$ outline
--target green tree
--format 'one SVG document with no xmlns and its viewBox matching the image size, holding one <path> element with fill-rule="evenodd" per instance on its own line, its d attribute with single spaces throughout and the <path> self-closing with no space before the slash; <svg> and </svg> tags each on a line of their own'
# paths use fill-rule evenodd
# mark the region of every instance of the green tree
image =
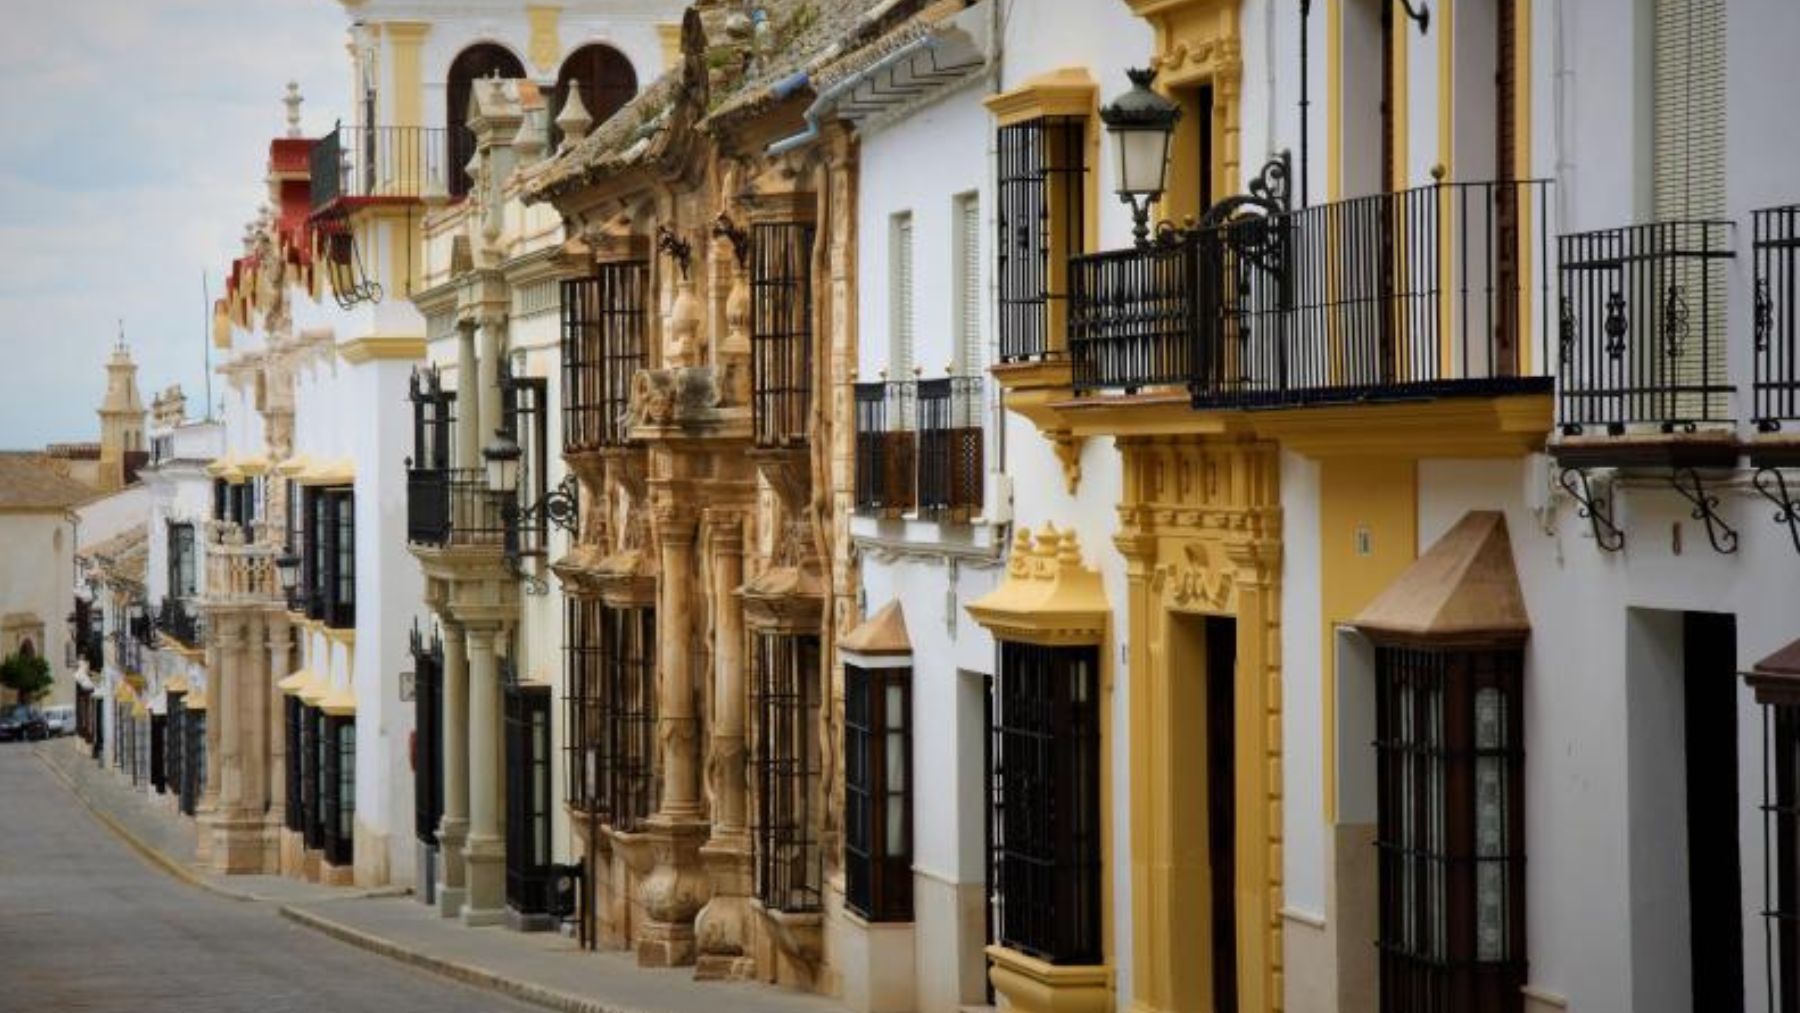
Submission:
<svg viewBox="0 0 1800 1013">
<path fill-rule="evenodd" d="M 0 662 L 0 684 L 15 691 L 20 702 L 33 703 L 48 693 L 53 684 L 53 679 L 48 662 L 43 657 L 33 654 L 15 654 Z"/>
</svg>

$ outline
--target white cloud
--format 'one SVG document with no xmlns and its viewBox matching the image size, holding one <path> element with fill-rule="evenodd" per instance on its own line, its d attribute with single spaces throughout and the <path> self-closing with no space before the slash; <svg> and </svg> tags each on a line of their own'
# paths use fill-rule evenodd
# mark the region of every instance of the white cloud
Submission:
<svg viewBox="0 0 1800 1013">
<path fill-rule="evenodd" d="M 297 80 L 307 98 L 303 128 L 315 135 L 348 110 L 344 92 L 344 10 L 321 0 L 81 0 L 9 11 L 8 31 L 0 34 L 0 59 L 25 87 L 0 109 L 0 447 L 30 447 L 54 440 L 94 439 L 105 357 L 121 317 L 138 361 L 143 394 L 179 381 L 197 403 L 204 387 L 203 362 L 206 316 L 200 280 L 204 270 L 216 295 L 245 223 L 267 197 L 264 175 L 269 140 L 284 130 L 282 98 L 287 80 Z"/>
</svg>

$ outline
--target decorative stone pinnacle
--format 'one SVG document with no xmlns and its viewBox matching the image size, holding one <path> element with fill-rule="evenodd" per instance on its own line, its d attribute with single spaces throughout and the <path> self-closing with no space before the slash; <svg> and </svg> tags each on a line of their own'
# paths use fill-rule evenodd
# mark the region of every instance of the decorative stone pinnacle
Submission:
<svg viewBox="0 0 1800 1013">
<path fill-rule="evenodd" d="M 286 86 L 286 93 L 282 101 L 286 107 L 286 122 L 287 126 L 286 137 L 291 138 L 298 138 L 302 136 L 300 125 L 300 110 L 303 99 L 297 82 L 290 80 Z"/>
<path fill-rule="evenodd" d="M 558 152 L 568 151 L 586 137 L 593 124 L 593 119 L 582 101 L 579 82 L 570 80 L 568 95 L 555 121 L 563 136 Z"/>
</svg>

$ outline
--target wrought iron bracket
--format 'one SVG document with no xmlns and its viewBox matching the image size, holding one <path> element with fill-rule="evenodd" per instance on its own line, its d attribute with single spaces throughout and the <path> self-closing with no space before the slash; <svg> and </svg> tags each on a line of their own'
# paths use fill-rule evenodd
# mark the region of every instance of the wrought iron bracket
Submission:
<svg viewBox="0 0 1800 1013">
<path fill-rule="evenodd" d="M 730 240 L 739 268 L 747 267 L 750 243 L 750 237 L 746 230 L 736 224 L 727 212 L 722 212 L 715 219 L 712 228 L 712 235 Z"/>
<path fill-rule="evenodd" d="M 504 557 L 508 571 L 522 582 L 527 596 L 540 596 L 548 593 L 548 584 L 540 577 L 525 569 L 522 562 L 523 554 L 520 550 L 520 530 L 526 524 L 544 518 L 572 535 L 578 533 L 579 507 L 579 484 L 573 474 L 568 474 L 556 487 L 550 490 L 539 500 L 522 508 L 509 502 L 502 510 L 505 527 L 504 542 Z"/>
<path fill-rule="evenodd" d="M 371 277 L 362 260 L 360 248 L 349 223 L 341 214 L 327 219 L 321 231 L 325 238 L 326 251 L 325 264 L 328 285 L 335 301 L 341 309 L 348 310 L 363 302 L 380 303 L 385 295 L 380 283 Z"/>
<path fill-rule="evenodd" d="M 1670 485 L 1693 505 L 1692 518 L 1704 522 L 1709 541 L 1716 552 L 1723 554 L 1736 553 L 1738 546 L 1738 534 L 1718 512 L 1719 497 L 1708 492 L 1700 475 L 1693 467 L 1674 468 L 1670 475 Z"/>
<path fill-rule="evenodd" d="M 1596 543 L 1604 551 L 1615 552 L 1624 548 L 1624 533 L 1615 523 L 1610 494 L 1597 495 L 1594 491 L 1588 471 L 1581 468 L 1564 468 L 1559 477 L 1559 485 L 1578 503 L 1578 515 L 1590 521 Z"/>
<path fill-rule="evenodd" d="M 1427 34 L 1430 21 L 1430 8 L 1423 2 L 1415 9 L 1411 0 L 1396 0 L 1403 9 L 1408 18 L 1414 21 L 1418 27 L 1421 35 Z"/>
<path fill-rule="evenodd" d="M 657 247 L 659 251 L 671 257 L 677 266 L 683 280 L 688 280 L 692 254 L 690 242 L 682 238 L 666 225 L 659 225 L 657 229 Z"/>
<path fill-rule="evenodd" d="M 1779 469 L 1769 466 L 1758 468 L 1753 478 L 1753 483 L 1757 491 L 1777 507 L 1775 522 L 1786 527 L 1796 551 L 1800 553 L 1800 500 L 1796 500 L 1793 490 L 1789 488 L 1785 477 Z"/>
</svg>

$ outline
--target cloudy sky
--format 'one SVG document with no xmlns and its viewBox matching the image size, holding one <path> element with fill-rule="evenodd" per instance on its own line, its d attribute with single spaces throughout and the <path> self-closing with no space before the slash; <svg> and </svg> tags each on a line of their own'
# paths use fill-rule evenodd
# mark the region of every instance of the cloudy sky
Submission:
<svg viewBox="0 0 1800 1013">
<path fill-rule="evenodd" d="M 195 412 L 205 389 L 203 271 L 214 295 L 246 224 L 261 203 L 268 140 L 283 131 L 285 82 L 297 80 L 305 97 L 302 129 L 315 136 L 347 110 L 343 7 L 331 0 L 64 0 L 9 9 L 0 54 L 13 85 L 0 111 L 0 448 L 31 448 L 51 441 L 97 439 L 96 407 L 104 385 L 103 362 L 123 318 L 145 398 L 170 383 L 181 383 Z"/>
</svg>

